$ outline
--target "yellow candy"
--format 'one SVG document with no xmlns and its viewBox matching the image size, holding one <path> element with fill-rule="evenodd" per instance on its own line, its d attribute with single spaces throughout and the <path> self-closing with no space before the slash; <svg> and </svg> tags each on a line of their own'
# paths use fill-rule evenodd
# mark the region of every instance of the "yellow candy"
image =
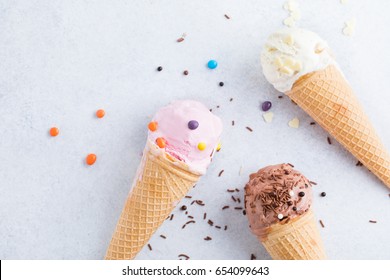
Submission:
<svg viewBox="0 0 390 280">
<path fill-rule="evenodd" d="M 198 149 L 202 151 L 206 149 L 206 144 L 204 142 L 200 142 L 198 145 Z"/>
<path fill-rule="evenodd" d="M 221 143 L 218 143 L 216 150 L 219 151 L 220 151 L 221 147 Z"/>
</svg>

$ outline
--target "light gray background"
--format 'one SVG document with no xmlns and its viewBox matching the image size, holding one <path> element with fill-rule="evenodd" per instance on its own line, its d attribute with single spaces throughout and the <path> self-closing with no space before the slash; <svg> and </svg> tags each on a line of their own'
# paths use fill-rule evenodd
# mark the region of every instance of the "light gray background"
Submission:
<svg viewBox="0 0 390 280">
<path fill-rule="evenodd" d="M 266 165 L 289 161 L 318 185 L 314 189 L 314 208 L 318 219 L 322 219 L 326 227 L 320 229 L 330 259 L 390 259 L 390 245 L 388 237 L 390 227 L 389 190 L 363 167 L 356 167 L 356 160 L 334 140 L 332 145 L 327 144 L 327 134 L 318 126 L 309 126 L 311 118 L 286 98 L 278 99 L 278 94 L 266 81 L 261 72 L 259 56 L 263 44 L 270 33 L 280 27 L 287 16 L 282 0 L 220 1 L 130 1 L 126 0 L 100 1 L 2 1 L 0 7 L 0 259 L 99 259 L 103 257 L 135 174 L 147 134 L 147 123 L 158 108 L 173 100 L 186 98 L 200 100 L 222 118 L 225 127 L 222 140 L 223 148 L 216 156 L 207 173 L 189 194 L 204 201 L 206 206 L 191 205 L 188 199 L 182 202 L 197 222 L 180 229 L 188 219 L 178 208 L 172 221 L 166 221 L 150 241 L 153 251 L 145 247 L 137 259 L 177 259 L 182 252 L 194 259 L 248 259 L 252 253 L 259 259 L 269 259 L 268 255 L 249 230 L 246 217 L 239 211 L 231 209 L 220 211 L 224 205 L 235 206 L 226 188 L 240 188 L 239 195 L 243 201 L 243 189 L 249 174 Z M 350 0 L 348 5 L 341 5 L 339 0 L 300 1 L 302 17 L 298 25 L 315 31 L 329 42 L 342 69 L 358 95 L 386 146 L 390 149 L 390 78 L 389 1 Z M 263 121 L 259 104 L 266 99 L 273 102 L 274 121 L 269 125 Z M 356 33 L 352 38 L 342 35 L 343 22 L 353 17 L 357 19 Z M 204 211 L 218 225 L 228 225 L 228 231 L 215 229 L 202 220 Z M 92 168 L 84 164 L 85 155 L 92 152 L 99 157 Z M 291 129 L 286 123 L 296 116 L 302 121 L 299 129 Z M 204 66 L 212 57 L 220 63 L 213 72 Z M 60 135 L 52 139 L 47 132 L 53 125 L 60 127 Z M 106 109 L 106 117 L 100 120 L 93 115 L 98 108 Z M 188 34 L 183 43 L 175 42 L 184 33 Z M 165 68 L 161 73 L 155 70 L 160 64 Z M 329 194 L 324 198 L 318 196 L 323 190 Z M 203 241 L 204 236 L 212 236 L 212 241 Z M 220 81 L 226 82 L 223 88 L 217 86 Z M 377 224 L 368 223 L 369 219 L 378 220 Z M 190 72 L 187 77 L 181 73 L 186 69 Z M 254 129 L 252 133 L 246 130 L 246 125 Z M 166 235 L 166 240 L 159 238 L 160 233 Z"/>
</svg>

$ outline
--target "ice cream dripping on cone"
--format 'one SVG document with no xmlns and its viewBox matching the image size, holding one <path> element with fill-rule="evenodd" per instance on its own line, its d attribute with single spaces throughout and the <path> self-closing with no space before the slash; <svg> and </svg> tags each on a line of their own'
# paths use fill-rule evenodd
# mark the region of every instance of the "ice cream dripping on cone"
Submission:
<svg viewBox="0 0 390 280">
<path fill-rule="evenodd" d="M 336 62 L 327 43 L 316 34 L 303 29 L 292 28 L 279 30 L 269 37 L 261 54 L 261 62 L 264 74 L 267 79 L 277 90 L 286 94 L 330 134 L 381 180 L 390 189 L 390 155 L 381 141 L 364 110 Z"/>
<path fill-rule="evenodd" d="M 273 259 L 285 260 L 314 259 L 325 259 L 326 255 L 323 245 L 313 213 L 310 208 L 312 203 L 312 187 L 310 181 L 299 172 L 293 169 L 292 165 L 288 164 L 280 164 L 266 167 L 261 169 L 257 172 L 250 175 L 250 179 L 245 188 L 245 207 L 251 230 L 257 237 L 267 250 Z"/>
<path fill-rule="evenodd" d="M 148 241 L 153 234 L 157 230 L 174 208 L 205 172 L 212 159 L 219 142 L 222 126 L 221 120 L 210 112 L 204 105 L 195 101 L 186 100 L 174 102 L 160 109 L 148 125 L 149 133 L 143 156 L 127 200 L 121 214 L 105 257 L 105 259 L 133 259 Z"/>
</svg>

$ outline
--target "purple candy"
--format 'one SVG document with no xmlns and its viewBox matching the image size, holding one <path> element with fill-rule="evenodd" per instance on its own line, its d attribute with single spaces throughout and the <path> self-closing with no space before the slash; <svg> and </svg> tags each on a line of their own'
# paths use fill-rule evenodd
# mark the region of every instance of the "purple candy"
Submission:
<svg viewBox="0 0 390 280">
<path fill-rule="evenodd" d="M 267 111 L 272 107 L 272 103 L 270 101 L 266 101 L 262 103 L 262 109 L 263 111 Z"/>
<path fill-rule="evenodd" d="M 198 128 L 199 124 L 196 120 L 192 120 L 188 122 L 188 128 L 192 130 L 194 130 Z"/>
</svg>

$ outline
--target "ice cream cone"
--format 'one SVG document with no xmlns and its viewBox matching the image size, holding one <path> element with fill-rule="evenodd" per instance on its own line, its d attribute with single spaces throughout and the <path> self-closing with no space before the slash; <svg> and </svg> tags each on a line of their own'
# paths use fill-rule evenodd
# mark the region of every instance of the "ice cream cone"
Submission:
<svg viewBox="0 0 390 280">
<path fill-rule="evenodd" d="M 368 118 L 348 83 L 335 65 L 329 65 L 325 69 L 313 72 L 301 77 L 286 94 L 304 110 L 320 125 L 349 151 L 364 165 L 371 171 L 388 187 L 390 187 L 390 156 L 376 133 L 374 128 Z"/>
<path fill-rule="evenodd" d="M 326 256 L 322 241 L 313 212 L 310 209 L 307 213 L 293 220 L 291 220 L 286 224 L 276 224 L 271 226 L 266 237 L 262 236 L 257 236 L 273 259 L 278 260 L 317 260 L 326 259 Z"/>
<path fill-rule="evenodd" d="M 144 151 L 143 159 L 138 171 L 138 175 L 121 214 L 110 244 L 106 254 L 105 259 L 133 259 L 173 210 L 178 201 L 180 201 L 199 179 L 200 175 L 189 171 L 185 163 L 170 160 L 169 155 L 156 153 L 157 146 L 148 143 Z"/>
<path fill-rule="evenodd" d="M 206 171 L 218 146 L 222 129 L 222 123 L 220 119 L 211 113 L 207 107 L 198 102 L 190 100 L 182 100 L 173 102 L 157 111 L 153 119 L 148 125 L 149 132 L 147 142 L 140 165 L 131 190 L 121 214 L 104 259 L 133 259 L 169 215 L 177 204 L 193 186 Z"/>
<path fill-rule="evenodd" d="M 273 259 L 286 260 L 305 260 L 326 259 L 326 255 L 314 215 L 310 207 L 313 201 L 311 183 L 305 176 L 298 171 L 293 169 L 292 164 L 279 164 L 265 167 L 250 175 L 250 178 L 245 187 L 245 206 L 250 228 L 253 233 L 265 247 Z"/>
</svg>

